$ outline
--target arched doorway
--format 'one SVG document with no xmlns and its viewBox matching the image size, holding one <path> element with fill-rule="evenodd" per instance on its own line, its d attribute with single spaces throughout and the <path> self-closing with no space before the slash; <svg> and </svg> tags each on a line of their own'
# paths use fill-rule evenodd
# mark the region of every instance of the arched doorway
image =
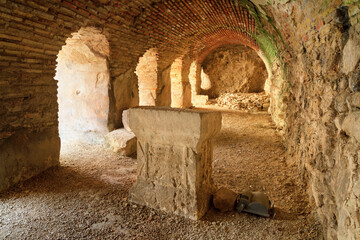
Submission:
<svg viewBox="0 0 360 240">
<path fill-rule="evenodd" d="M 255 51 L 249 47 L 243 45 L 231 44 L 224 45 L 217 48 L 208 54 L 201 64 L 201 88 L 200 93 L 209 96 L 209 98 L 216 98 L 222 95 L 232 93 L 258 93 L 264 91 L 264 88 L 267 77 L 267 73 L 265 64 Z"/>
<path fill-rule="evenodd" d="M 156 100 L 157 94 L 156 94 L 158 82 L 158 53 L 156 48 L 152 48 L 147 50 L 145 54 L 141 57 L 140 56 L 139 62 L 136 68 L 136 72 L 135 72 L 138 77 L 139 97 L 139 106 L 156 106 Z"/>
<path fill-rule="evenodd" d="M 82 28 L 77 32 L 72 34 L 72 37 L 67 39 L 66 43 L 58 54 L 55 80 L 58 80 L 58 97 L 59 111 L 58 115 L 59 125 L 59 134 L 62 141 L 84 140 L 88 141 L 95 135 L 107 134 L 108 130 L 109 98 L 108 94 L 110 81 L 108 64 L 109 50 L 109 45 L 105 36 L 98 30 L 91 27 L 86 28 Z"/>
</svg>

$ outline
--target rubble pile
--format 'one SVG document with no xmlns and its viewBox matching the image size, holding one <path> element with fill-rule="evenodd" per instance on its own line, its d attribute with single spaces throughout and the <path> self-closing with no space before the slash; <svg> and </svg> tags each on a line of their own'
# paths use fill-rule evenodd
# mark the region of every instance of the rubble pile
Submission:
<svg viewBox="0 0 360 240">
<path fill-rule="evenodd" d="M 270 104 L 270 97 L 264 92 L 260 92 L 262 93 L 226 93 L 217 98 L 215 103 L 217 106 L 226 107 L 230 109 L 238 110 L 253 111 L 266 111 L 268 108 Z"/>
</svg>

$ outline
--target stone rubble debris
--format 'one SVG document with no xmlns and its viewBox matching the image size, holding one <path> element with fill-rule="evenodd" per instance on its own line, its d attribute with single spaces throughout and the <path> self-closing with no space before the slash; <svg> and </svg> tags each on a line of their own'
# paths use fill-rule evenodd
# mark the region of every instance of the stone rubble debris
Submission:
<svg viewBox="0 0 360 240">
<path fill-rule="evenodd" d="M 126 155 L 126 156 L 130 156 L 136 153 L 137 147 L 137 140 L 134 134 L 135 133 L 130 132 L 125 129 L 117 129 L 107 134 L 105 138 L 106 145 L 114 152 L 120 153 Z"/>
<path fill-rule="evenodd" d="M 256 111 L 265 111 L 269 108 L 270 102 L 270 97 L 264 92 L 260 92 L 262 93 L 227 93 L 220 95 L 221 96 L 216 99 L 216 101 L 215 105 L 235 110 Z"/>
<path fill-rule="evenodd" d="M 222 212 L 231 211 L 233 211 L 234 210 L 235 204 L 237 198 L 237 194 L 233 191 L 223 187 L 222 187 L 218 190 L 217 190 L 213 197 L 213 201 L 214 207 Z"/>
<path fill-rule="evenodd" d="M 224 187 L 219 188 L 213 196 L 213 203 L 214 207 L 222 212 L 234 211 L 235 207 L 238 213 L 245 212 L 265 217 L 273 217 L 275 216 L 273 203 L 269 199 L 269 198 L 265 193 L 261 192 L 255 192 L 245 191 L 242 193 L 238 194 L 231 190 Z"/>
</svg>

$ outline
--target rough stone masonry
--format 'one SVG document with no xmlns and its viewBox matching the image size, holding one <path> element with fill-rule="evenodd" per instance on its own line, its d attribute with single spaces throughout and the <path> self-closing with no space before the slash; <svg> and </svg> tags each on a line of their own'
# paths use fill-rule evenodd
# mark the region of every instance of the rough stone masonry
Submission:
<svg viewBox="0 0 360 240">
<path fill-rule="evenodd" d="M 184 110 L 165 108 L 145 107 L 130 109 L 129 113 L 130 125 L 138 140 L 137 154 L 138 160 L 137 181 L 130 191 L 130 200 L 143 205 L 188 217 L 195 220 L 199 219 L 205 214 L 209 207 L 213 186 L 211 175 L 212 170 L 213 152 L 213 146 L 212 137 L 221 129 L 221 113 L 196 110 Z"/>
</svg>

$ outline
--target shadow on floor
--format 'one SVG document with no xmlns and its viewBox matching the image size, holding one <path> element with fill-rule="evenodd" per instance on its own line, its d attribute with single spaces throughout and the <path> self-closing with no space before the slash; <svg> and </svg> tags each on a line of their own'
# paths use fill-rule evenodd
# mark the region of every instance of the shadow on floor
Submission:
<svg viewBox="0 0 360 240">
<path fill-rule="evenodd" d="M 51 168 L 41 173 L 40 174 L 25 181 L 17 184 L 12 187 L 4 192 L 0 193 L 0 200 L 10 199 L 16 195 L 16 197 L 20 197 L 23 195 L 29 195 L 29 193 L 42 193 L 40 194 L 49 193 L 64 193 L 68 192 L 92 190 L 101 189 L 110 189 L 115 188 L 119 191 L 123 191 L 127 192 L 132 185 L 132 184 L 127 181 L 122 184 L 115 184 L 108 181 L 101 180 L 98 175 L 85 173 L 82 172 L 67 166 L 60 166 Z"/>
</svg>

